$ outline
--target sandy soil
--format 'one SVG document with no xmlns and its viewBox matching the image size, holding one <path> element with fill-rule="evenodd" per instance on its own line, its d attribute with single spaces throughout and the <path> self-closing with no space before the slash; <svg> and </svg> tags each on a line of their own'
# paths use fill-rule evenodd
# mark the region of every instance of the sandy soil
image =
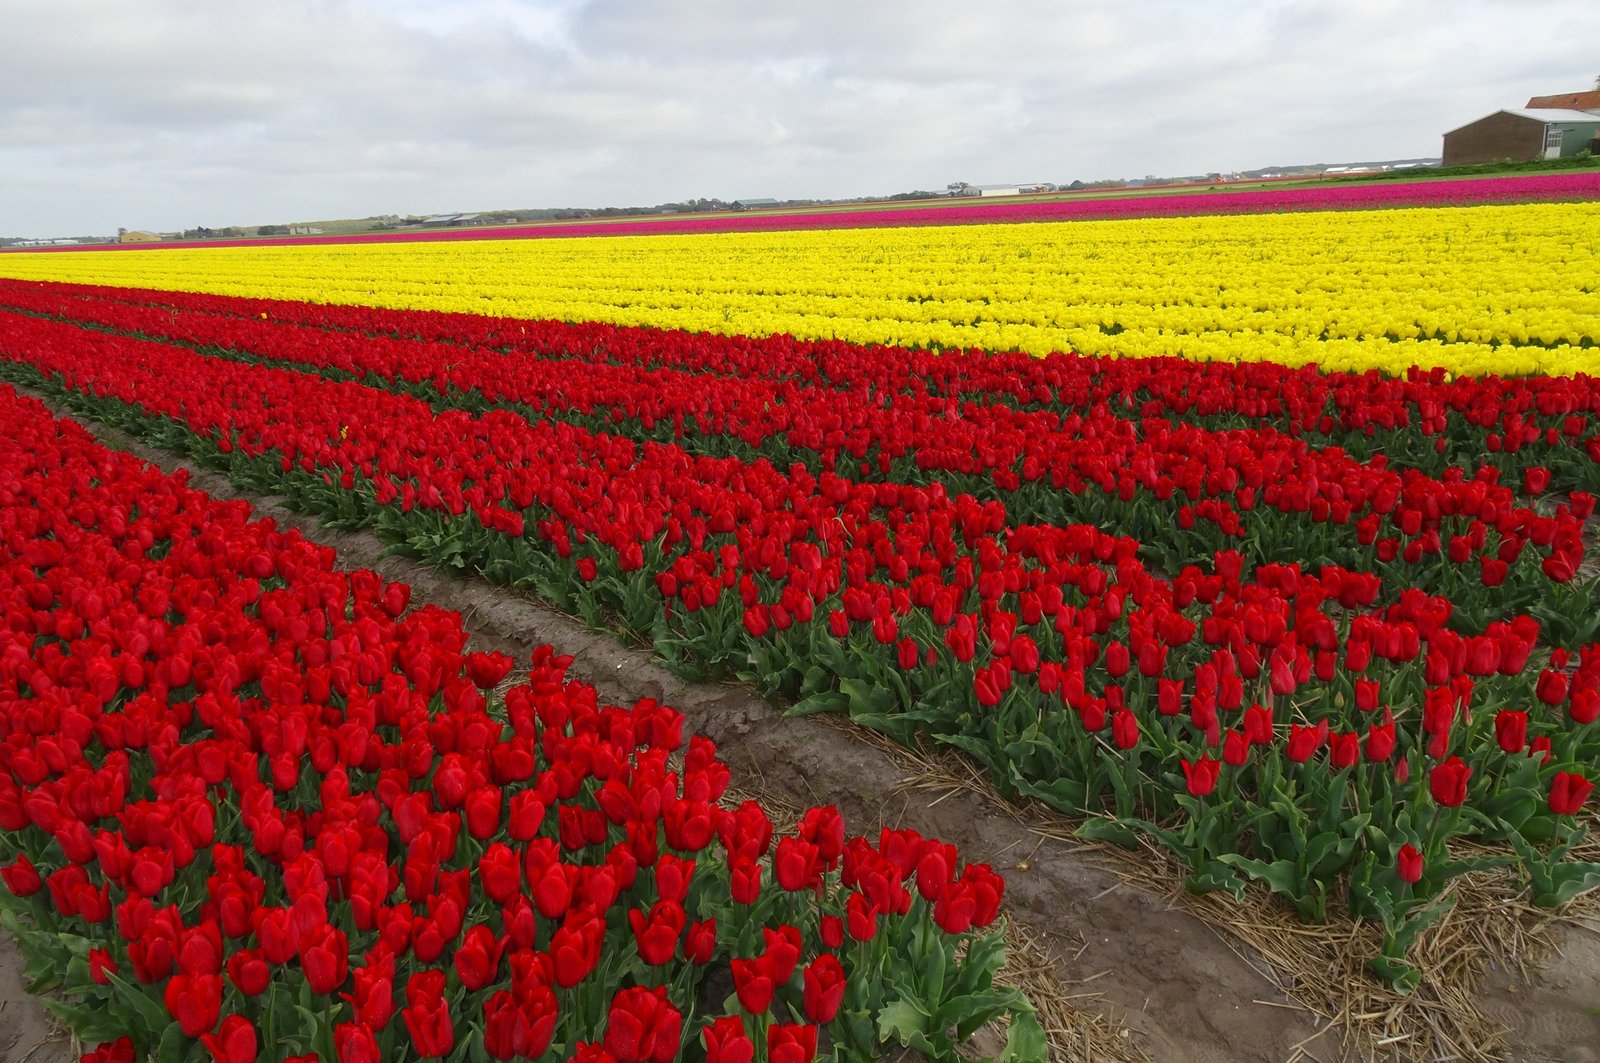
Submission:
<svg viewBox="0 0 1600 1063">
<path fill-rule="evenodd" d="M 1481 993 L 1482 1013 L 1509 1030 L 1504 1040 L 1507 1059 L 1559 1063 L 1600 1063 L 1600 924 L 1575 922 L 1559 927 L 1552 935 L 1552 945 L 1559 951 L 1526 979 L 1514 971 L 1494 970 L 1486 977 Z"/>
<path fill-rule="evenodd" d="M 21 975 L 25 960 L 10 935 L 0 930 L 0 1060 L 4 1063 L 52 1063 L 78 1059 L 72 1048 L 70 1034 L 26 991 Z"/>
<path fill-rule="evenodd" d="M 646 650 L 585 629 L 578 621 L 478 580 L 465 580 L 390 556 L 372 535 L 329 529 L 268 499 L 249 498 L 259 512 L 337 549 L 343 566 L 366 567 L 413 585 L 414 599 L 461 611 L 479 649 L 502 649 L 524 659 L 532 646 L 547 642 L 574 656 L 574 671 L 615 704 L 652 696 L 685 712 L 691 728 L 715 740 L 742 790 L 771 795 L 792 805 L 838 804 L 853 832 L 872 832 L 879 826 L 909 826 L 956 844 L 965 858 L 991 862 L 1008 878 L 1006 912 L 1038 940 L 1061 986 L 1125 1031 L 1120 1057 L 1189 1063 L 1344 1058 L 1339 1031 L 1327 1031 L 1281 988 L 1289 980 L 1248 947 L 1204 921 L 1182 899 L 1157 896 L 1128 883 L 1091 847 L 1043 835 L 1020 816 L 966 788 L 929 791 L 925 771 L 835 721 L 783 717 L 748 690 L 728 685 L 684 683 L 654 663 Z M 1502 1059 L 1600 1061 L 1600 927 L 1568 924 L 1551 939 L 1558 950 L 1529 981 L 1512 972 L 1492 971 L 1481 990 L 1482 1013 L 1508 1028 Z M 67 1052 L 34 1047 L 50 1028 L 48 1015 L 25 995 L 13 975 L 15 950 L 0 953 L 0 1063 L 69 1059 Z M 103 426 L 91 425 L 104 441 L 171 470 L 185 464 Z M 221 475 L 190 467 L 193 485 L 222 498 L 242 497 Z M 1112 1058 L 1102 1046 L 1093 1058 Z"/>
</svg>

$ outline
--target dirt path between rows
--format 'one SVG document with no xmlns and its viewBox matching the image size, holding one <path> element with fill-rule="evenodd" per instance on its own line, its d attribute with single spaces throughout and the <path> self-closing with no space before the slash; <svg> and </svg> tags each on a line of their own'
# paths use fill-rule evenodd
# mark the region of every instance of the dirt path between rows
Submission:
<svg viewBox="0 0 1600 1063">
<path fill-rule="evenodd" d="M 1096 849 L 1042 833 L 1028 818 L 955 784 L 932 790 L 925 770 L 838 721 L 784 717 L 747 688 L 684 682 L 654 663 L 647 648 L 625 646 L 571 618 L 478 579 L 464 579 L 390 555 L 372 534 L 331 529 L 268 498 L 242 495 L 222 476 L 141 444 L 117 430 L 76 417 L 106 443 L 167 469 L 188 468 L 192 485 L 222 499 L 245 498 L 262 515 L 336 549 L 342 567 L 364 567 L 413 585 L 414 600 L 460 611 L 478 649 L 502 649 L 525 661 L 532 646 L 546 642 L 574 658 L 573 673 L 596 686 L 603 700 L 625 704 L 651 696 L 684 712 L 690 728 L 715 740 L 740 789 L 796 805 L 837 804 L 854 833 L 909 826 L 957 845 L 965 859 L 991 862 L 1007 879 L 1005 911 L 1037 941 L 1060 986 L 1121 1033 L 1114 1054 L 1103 1035 L 1075 1056 L 1201 1063 L 1348 1058 L 1342 1036 L 1285 992 L 1290 980 L 1242 942 L 1222 933 L 1179 897 L 1167 898 L 1130 884 Z M 1554 962 L 1530 980 L 1495 971 L 1483 987 L 1483 1013 L 1507 1028 L 1508 1059 L 1600 1061 L 1600 931 L 1577 924 L 1556 927 Z M 8 1045 L 9 1025 L 20 1012 L 49 1016 L 21 992 L 0 952 L 0 1063 L 39 1063 L 72 1057 L 36 1048 L 25 1034 Z M 1384 1050 L 1406 1059 L 1403 1043 Z"/>
</svg>

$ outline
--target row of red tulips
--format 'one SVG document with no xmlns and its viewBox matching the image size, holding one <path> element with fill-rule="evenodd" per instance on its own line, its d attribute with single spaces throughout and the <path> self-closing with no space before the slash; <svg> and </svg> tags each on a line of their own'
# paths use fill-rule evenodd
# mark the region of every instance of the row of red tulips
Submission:
<svg viewBox="0 0 1600 1063">
<path fill-rule="evenodd" d="M 911 831 L 885 831 L 877 843 L 849 836 L 835 809 L 816 807 L 782 838 L 757 804 L 722 805 L 730 774 L 705 738 L 684 739 L 682 716 L 647 699 L 628 709 L 602 705 L 545 646 L 525 680 L 496 697 L 514 662 L 500 654 L 467 653 L 459 617 L 431 608 L 407 611 L 409 590 L 366 571 L 336 572 L 330 552 L 113 451 L 6 388 L 0 391 L 0 421 L 14 445 L 0 455 L 0 599 L 6 604 L 0 651 L 0 909 L 23 943 L 53 1009 L 99 1047 L 85 1059 L 333 1060 L 570 1058 L 599 1061 L 874 1059 L 879 1044 L 905 1044 L 942 1058 L 982 1023 L 1010 1014 L 1009 1058 L 1042 1060 L 1042 1034 L 1025 1000 L 991 982 L 1004 953 L 992 932 L 1004 884 L 994 873 Z"/>
<path fill-rule="evenodd" d="M 574 361 L 587 365 L 679 370 L 695 375 L 820 386 L 877 400 L 926 397 L 1013 407 L 1084 413 L 1100 408 L 1117 415 L 1168 418 L 1217 429 L 1269 427 L 1313 443 L 1337 445 L 1362 458 L 1381 452 L 1395 468 L 1414 467 L 1435 475 L 1450 465 L 1493 464 L 1510 481 L 1532 463 L 1552 466 L 1556 491 L 1595 486 L 1594 473 L 1580 458 L 1600 459 L 1600 380 L 1588 377 L 1452 377 L 1442 371 L 1412 370 L 1402 377 L 1293 369 L 1272 363 L 1218 364 L 1168 358 L 1126 360 L 971 351 L 936 352 L 833 341 L 798 341 L 789 336 L 733 337 L 587 323 L 539 321 L 42 282 L 0 281 L 0 302 L 7 306 L 98 321 L 96 304 L 107 302 L 165 311 L 165 328 L 192 329 L 191 312 L 244 322 L 294 325 L 376 341 L 367 351 L 333 342 L 334 358 L 356 358 L 404 380 L 432 380 L 442 389 L 453 378 L 439 370 L 441 355 L 415 344 L 441 343 L 530 358 L 537 364 L 513 363 L 505 380 L 492 368 L 480 381 L 501 396 L 545 360 Z M 662 420 L 692 399 L 680 390 Z M 715 400 L 701 403 L 708 417 L 718 413 Z M 841 420 L 838 428 L 856 435 L 857 425 Z M 442 363 L 451 367 L 462 355 L 454 351 Z M 251 332 L 232 337 L 248 348 Z M 588 381 L 569 378 L 568 383 L 584 390 Z"/>
<path fill-rule="evenodd" d="M 1594 869 L 1567 861 L 1572 819 L 1599 756 L 1600 646 L 1558 650 L 1546 662 L 1539 623 L 1525 616 L 1461 629 L 1456 603 L 1415 589 L 1395 594 L 1373 573 L 1246 565 L 1233 550 L 1160 580 L 1138 563 L 1139 543 L 1082 526 L 1009 526 L 1003 507 L 927 488 L 866 483 L 686 454 L 494 411 L 476 419 L 382 391 L 19 318 L 8 355 L 58 378 L 94 412 L 227 467 L 242 484 L 278 492 L 336 519 L 367 524 L 429 558 L 537 589 L 598 621 L 617 614 L 683 667 L 727 667 L 808 709 L 846 708 L 861 721 L 907 740 L 919 734 L 963 749 L 989 766 L 999 787 L 1076 812 L 1110 807 L 1118 822 L 1096 821 L 1098 833 L 1152 832 L 1192 864 L 1194 888 L 1233 888 L 1259 877 L 1315 918 L 1347 871 L 1352 904 L 1392 925 L 1391 960 L 1463 863 L 1449 858 L 1449 840 L 1467 834 L 1515 846 L 1542 903 L 1557 903 L 1592 879 Z M 1494 591 L 1479 584 L 1476 612 L 1489 613 Z M 1534 580 L 1541 565 L 1526 555 L 1514 561 Z"/>
<path fill-rule="evenodd" d="M 373 382 L 467 409 L 503 408 L 643 440 L 676 441 L 692 454 L 769 459 L 780 467 L 800 458 L 812 473 L 837 471 L 850 478 L 942 483 L 948 490 L 1003 501 L 1011 521 L 1113 525 L 1138 539 L 1171 572 L 1187 559 L 1248 542 L 1253 560 L 1271 562 L 1299 559 L 1311 547 L 1326 561 L 1360 569 L 1384 564 L 1390 583 L 1452 595 L 1485 579 L 1500 587 L 1509 563 L 1529 544 L 1549 550 L 1542 574 L 1563 583 L 1583 561 L 1581 530 L 1593 500 L 1581 491 L 1547 517 L 1499 481 L 1495 469 L 1451 470 L 1438 478 L 1378 461 L 1365 462 L 1270 431 L 1206 429 L 1149 417 L 1133 422 L 1095 404 L 1086 415 L 967 403 L 957 417 L 954 401 L 904 394 L 885 404 L 882 395 L 628 366 L 594 365 L 581 377 L 537 372 L 541 365 L 493 351 L 352 335 L 211 313 L 185 312 L 48 292 L 35 299 L 13 297 L 32 311 L 259 359 Z M 1549 615 L 1562 615 L 1563 592 L 1538 579 L 1503 587 L 1499 597 Z M 1574 476 L 1536 465 L 1524 470 L 1519 487 L 1535 497 L 1553 486 L 1572 492 Z M 1589 473 L 1600 467 L 1580 453 L 1571 459 Z M 1590 632 L 1562 632 L 1570 642 Z"/>
</svg>

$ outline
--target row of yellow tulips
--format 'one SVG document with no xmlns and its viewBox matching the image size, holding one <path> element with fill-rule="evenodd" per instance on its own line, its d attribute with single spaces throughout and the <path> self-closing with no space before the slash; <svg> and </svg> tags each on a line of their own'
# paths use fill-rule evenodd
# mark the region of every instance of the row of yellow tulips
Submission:
<svg viewBox="0 0 1600 1063">
<path fill-rule="evenodd" d="M 780 333 L 872 343 L 1138 356 L 1177 355 L 1200 360 L 1317 363 L 1331 369 L 1402 371 L 1411 364 L 1472 373 L 1600 373 L 1600 202 L 857 230 L 77 252 L 0 256 L 0 275 L 400 308 L 430 309 L 758 335 Z"/>
</svg>

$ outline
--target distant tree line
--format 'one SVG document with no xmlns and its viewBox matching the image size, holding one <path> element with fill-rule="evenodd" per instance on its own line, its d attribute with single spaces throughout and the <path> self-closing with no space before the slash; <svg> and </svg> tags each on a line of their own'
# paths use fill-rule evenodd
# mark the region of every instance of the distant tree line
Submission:
<svg viewBox="0 0 1600 1063">
<path fill-rule="evenodd" d="M 520 209 L 494 213 L 504 213 L 510 221 L 521 222 L 556 221 L 632 216 L 656 213 L 684 214 L 722 211 L 730 209 L 733 203 L 715 198 L 697 198 L 681 201 L 664 203 L 651 207 L 637 206 L 617 207 L 581 208 L 576 207 Z"/>
<path fill-rule="evenodd" d="M 247 229 L 231 226 L 215 229 L 203 226 L 199 226 L 194 228 L 182 230 L 181 236 L 185 239 L 235 238 L 247 235 Z"/>
</svg>

